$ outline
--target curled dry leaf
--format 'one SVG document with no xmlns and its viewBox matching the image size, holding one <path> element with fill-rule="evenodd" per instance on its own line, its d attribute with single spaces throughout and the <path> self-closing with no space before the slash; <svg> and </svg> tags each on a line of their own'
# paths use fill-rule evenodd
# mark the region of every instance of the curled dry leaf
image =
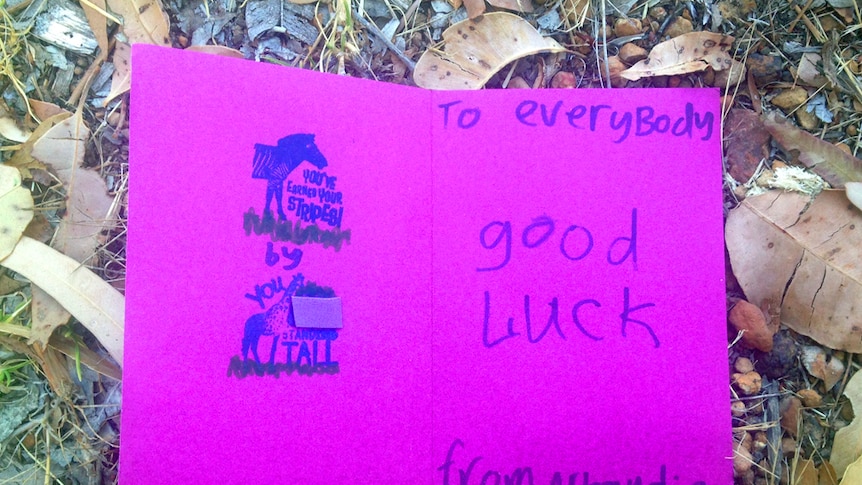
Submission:
<svg viewBox="0 0 862 485">
<path fill-rule="evenodd" d="M 100 49 L 103 53 L 107 53 L 109 45 L 107 31 L 106 4 L 105 0 L 81 0 L 80 3 L 83 9 L 89 25 Z"/>
<path fill-rule="evenodd" d="M 32 153 L 33 147 L 38 140 L 53 127 L 73 115 L 68 112 L 63 112 L 52 116 L 48 119 L 44 119 L 40 125 L 35 129 L 33 133 L 12 156 L 5 164 L 16 167 L 20 169 L 25 178 L 31 178 L 30 170 L 35 169 L 46 169 L 45 165 L 41 162 L 33 158 Z"/>
<path fill-rule="evenodd" d="M 474 19 L 480 16 L 485 12 L 486 8 L 485 4 L 485 0 L 463 0 L 463 3 L 467 12 L 469 19 Z"/>
<path fill-rule="evenodd" d="M 726 241 L 734 274 L 751 302 L 780 301 L 781 321 L 794 330 L 808 336 L 828 347 L 857 353 L 862 351 L 862 327 L 858 320 L 858 309 L 862 307 L 862 213 L 849 205 L 842 191 L 824 191 L 814 199 L 795 193 L 771 191 L 761 195 L 747 198 L 729 214 L 726 226 Z"/>
<path fill-rule="evenodd" d="M 29 103 L 32 111 L 37 116 L 39 120 L 45 120 L 54 116 L 64 113 L 71 117 L 71 112 L 64 109 L 53 103 L 37 100 L 30 98 Z"/>
<path fill-rule="evenodd" d="M 194 45 L 186 48 L 185 50 L 188 51 L 205 53 L 227 57 L 242 59 L 244 59 L 244 55 L 238 50 L 223 46 L 215 45 Z"/>
<path fill-rule="evenodd" d="M 862 210 L 862 182 L 847 182 L 845 185 L 845 192 L 847 197 L 853 205 Z"/>
<path fill-rule="evenodd" d="M 530 0 L 487 0 L 492 6 L 512 11 L 526 13 L 533 12 L 534 9 Z"/>
<path fill-rule="evenodd" d="M 838 477 L 844 476 L 842 483 L 854 484 L 862 482 L 848 481 L 845 472 L 850 473 L 849 465 L 862 457 L 862 372 L 857 371 L 847 383 L 844 392 L 851 402 L 855 416 L 852 422 L 847 426 L 837 431 L 835 435 L 830 461 Z M 856 470 L 855 472 L 862 478 L 862 470 Z"/>
<path fill-rule="evenodd" d="M 648 57 L 621 73 L 622 77 L 629 80 L 637 80 L 643 77 L 674 75 L 700 71 L 712 66 L 717 72 L 732 67 L 732 58 L 728 52 L 734 40 L 733 37 L 705 31 L 699 31 L 681 35 L 658 44 L 653 48 Z"/>
<path fill-rule="evenodd" d="M 801 359 L 804 366 L 809 374 L 819 379 L 823 380 L 827 391 L 832 389 L 835 384 L 840 381 L 843 376 L 845 368 L 843 364 L 839 359 L 833 358 L 830 359 L 822 348 L 815 346 L 804 346 L 801 351 Z"/>
<path fill-rule="evenodd" d="M 51 295 L 93 334 L 117 362 L 122 367 L 124 322 L 124 297 L 108 283 L 76 261 L 41 243 L 25 236 L 20 239 L 12 252 L 4 259 L 0 259 L 0 264 L 20 274 Z"/>
<path fill-rule="evenodd" d="M 31 134 L 28 130 L 20 126 L 17 121 L 15 116 L 10 113 L 8 107 L 4 101 L 0 100 L 0 136 L 1 136 L 9 140 L 21 143 L 25 142 Z"/>
<path fill-rule="evenodd" d="M 99 238 L 113 201 L 107 194 L 106 185 L 99 174 L 82 167 L 86 143 L 89 137 L 89 132 L 79 112 L 50 128 L 33 146 L 31 153 L 32 157 L 53 168 L 64 187 L 67 195 L 66 212 L 60 224 L 53 246 L 70 257 L 83 262 L 91 257 L 100 242 Z"/>
<path fill-rule="evenodd" d="M 502 12 L 497 12 L 484 15 L 474 20 L 467 19 L 451 26 L 443 34 L 445 51 L 430 49 L 424 53 L 418 62 L 414 71 L 414 81 L 420 86 L 429 89 L 480 89 L 496 73 L 506 65 L 522 57 L 543 52 L 562 52 L 566 50 L 553 39 L 545 38 L 525 20 L 515 15 Z"/>
<path fill-rule="evenodd" d="M 840 485 L 856 485 L 862 483 L 862 456 L 846 468 Z"/>
<path fill-rule="evenodd" d="M 0 261 L 11 253 L 33 216 L 34 203 L 29 190 L 23 187 L 20 173 L 17 168 L 0 165 Z"/>
<path fill-rule="evenodd" d="M 784 118 L 772 112 L 764 120 L 764 125 L 779 145 L 787 152 L 798 157 L 799 161 L 819 175 L 835 187 L 843 187 L 846 182 L 862 182 L 862 160 L 847 153 L 832 144 L 819 139 L 809 133 L 794 126 Z"/>
<path fill-rule="evenodd" d="M 122 17 L 123 25 L 122 29 L 130 44 L 139 43 L 158 45 L 170 45 L 169 31 L 170 27 L 168 16 L 164 10 L 160 0 L 107 0 L 108 5 L 111 10 Z"/>
<path fill-rule="evenodd" d="M 40 343 L 43 347 L 47 344 L 55 329 L 68 323 L 71 315 L 60 303 L 49 294 L 35 285 L 31 285 L 31 331 L 28 337 L 28 344 Z"/>
<path fill-rule="evenodd" d="M 129 91 L 131 86 L 131 66 L 130 45 L 123 42 L 117 41 L 115 45 L 112 61 L 114 67 L 114 71 L 112 77 L 111 88 L 109 93 L 103 102 L 103 106 L 107 106 L 108 103 L 117 97 Z"/>
</svg>

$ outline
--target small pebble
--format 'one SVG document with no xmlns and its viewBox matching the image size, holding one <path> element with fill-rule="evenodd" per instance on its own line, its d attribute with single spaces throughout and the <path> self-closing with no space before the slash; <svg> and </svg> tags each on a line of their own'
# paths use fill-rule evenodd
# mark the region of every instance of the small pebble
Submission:
<svg viewBox="0 0 862 485">
<path fill-rule="evenodd" d="M 807 101 L 808 97 L 808 94 L 805 88 L 799 87 L 784 90 L 773 98 L 772 98 L 771 103 L 785 111 L 790 111 L 795 109 Z"/>
<path fill-rule="evenodd" d="M 765 352 L 770 352 L 773 348 L 773 332 L 768 326 L 764 315 L 760 308 L 744 300 L 739 300 L 730 311 L 728 318 L 731 324 L 739 331 L 743 331 L 742 342 L 749 347 L 757 349 Z"/>
<path fill-rule="evenodd" d="M 801 127 L 809 131 L 817 129 L 820 123 L 820 121 L 815 114 L 809 112 L 803 108 L 801 108 L 795 112 L 796 117 L 798 122 Z"/>
<path fill-rule="evenodd" d="M 734 445 L 734 455 L 733 462 L 734 476 L 738 477 L 743 475 L 750 470 L 753 465 L 753 458 L 750 452 L 745 447 L 738 445 Z"/>
<path fill-rule="evenodd" d="M 753 451 L 761 451 L 765 449 L 768 445 L 768 438 L 765 432 L 761 431 L 757 431 L 754 436 L 754 440 L 752 444 Z"/>
<path fill-rule="evenodd" d="M 642 24 L 640 20 L 635 18 L 618 18 L 614 24 L 614 33 L 617 37 L 621 37 L 640 34 L 642 30 Z"/>
<path fill-rule="evenodd" d="M 798 436 L 797 434 L 802 404 L 801 399 L 792 396 L 781 399 L 780 406 L 781 417 L 780 421 L 781 427 L 794 437 Z"/>
<path fill-rule="evenodd" d="M 755 53 L 750 55 L 746 62 L 748 68 L 754 77 L 756 82 L 761 85 L 778 79 L 779 75 L 782 71 L 783 61 L 780 56 L 764 55 Z"/>
<path fill-rule="evenodd" d="M 754 370 L 754 366 L 751 360 L 745 357 L 740 357 L 736 359 L 734 366 L 735 370 L 740 373 L 745 373 L 750 372 Z"/>
<path fill-rule="evenodd" d="M 678 17 L 673 21 L 672 21 L 665 31 L 665 35 L 671 38 L 674 38 L 684 34 L 689 33 L 693 31 L 693 26 L 692 21 L 683 17 Z"/>
<path fill-rule="evenodd" d="M 745 415 L 746 407 L 745 403 L 741 401 L 733 401 L 731 404 L 731 412 L 734 417 L 742 417 Z"/>
<path fill-rule="evenodd" d="M 802 401 L 805 407 L 819 407 L 822 403 L 822 398 L 819 393 L 811 389 L 805 389 L 801 390 L 797 393 Z"/>
<path fill-rule="evenodd" d="M 759 373 L 753 371 L 745 373 L 734 373 L 732 377 L 734 383 L 740 391 L 743 394 L 748 396 L 756 394 L 761 391 L 762 383 L 762 378 Z"/>
<path fill-rule="evenodd" d="M 560 71 L 552 78 L 551 85 L 552 88 L 575 88 L 577 84 L 577 81 L 574 74 L 570 72 L 564 71 Z"/>
<path fill-rule="evenodd" d="M 629 65 L 632 65 L 646 58 L 648 55 L 647 51 L 643 48 L 633 43 L 627 43 L 621 47 L 618 55 L 623 62 Z"/>
<path fill-rule="evenodd" d="M 795 454 L 796 450 L 797 444 L 795 439 L 788 436 L 784 436 L 781 441 L 781 450 L 784 455 L 791 455 Z"/>
</svg>

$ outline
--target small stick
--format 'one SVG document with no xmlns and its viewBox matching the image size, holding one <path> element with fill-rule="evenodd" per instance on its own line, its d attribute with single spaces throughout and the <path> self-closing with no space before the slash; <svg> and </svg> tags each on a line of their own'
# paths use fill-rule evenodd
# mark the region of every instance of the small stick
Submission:
<svg viewBox="0 0 862 485">
<path fill-rule="evenodd" d="M 798 22 L 805 14 L 812 4 L 814 0 L 808 0 L 808 1 L 801 11 L 799 11 L 797 16 L 791 23 L 788 27 L 787 32 L 792 32 Z"/>
<path fill-rule="evenodd" d="M 380 31 L 376 25 L 368 21 L 360 15 L 355 15 L 354 18 L 365 28 L 370 31 L 383 41 L 386 47 L 402 60 L 407 65 L 411 71 L 415 70 L 416 63 L 405 54 Z"/>
</svg>

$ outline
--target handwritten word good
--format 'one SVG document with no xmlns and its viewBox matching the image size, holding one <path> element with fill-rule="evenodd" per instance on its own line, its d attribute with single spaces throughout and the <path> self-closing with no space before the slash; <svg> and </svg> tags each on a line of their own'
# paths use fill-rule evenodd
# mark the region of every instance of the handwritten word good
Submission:
<svg viewBox="0 0 862 485">
<path fill-rule="evenodd" d="M 335 185 L 338 177 L 330 176 L 323 172 L 306 169 L 303 172 L 303 177 L 306 183 L 312 183 L 318 186 L 324 185 L 331 190 L 335 190 Z"/>
<path fill-rule="evenodd" d="M 465 449 L 465 443 L 457 437 L 449 447 L 445 460 L 437 469 L 442 475 L 442 485 L 452 485 L 456 483 L 460 485 L 532 485 L 540 483 L 547 483 L 554 485 L 707 485 L 706 480 L 689 480 L 681 481 L 680 476 L 675 474 L 669 476 L 666 465 L 660 464 L 657 475 L 639 475 L 624 477 L 609 477 L 605 474 L 592 473 L 588 471 L 569 473 L 558 471 L 548 472 L 546 476 L 551 476 L 548 482 L 539 482 L 540 474 L 528 466 L 513 467 L 511 472 L 502 472 L 482 466 L 483 456 L 475 456 L 464 465 L 456 465 L 455 452 L 457 448 Z M 657 477 L 652 481 L 650 477 Z M 565 482 L 563 476 L 567 477 Z"/>
<path fill-rule="evenodd" d="M 597 321 L 608 321 L 607 308 L 603 311 L 603 304 L 594 298 L 586 298 L 580 300 L 572 306 L 571 315 L 575 328 L 584 336 L 593 341 L 602 341 L 606 336 L 600 333 L 600 329 L 608 327 L 607 323 L 603 324 L 593 323 Z M 547 322 L 540 331 L 533 329 L 533 321 L 529 295 L 524 295 L 524 328 L 526 332 L 525 337 L 530 344 L 537 344 L 547 335 L 552 326 L 561 340 L 568 340 L 559 320 L 559 299 L 555 295 L 549 303 L 550 311 Z M 648 333 L 654 348 L 660 347 L 660 342 L 654 330 L 648 323 L 634 318 L 634 313 L 656 305 L 650 302 L 637 305 L 631 304 L 630 291 L 629 287 L 624 287 L 623 292 L 622 312 L 612 318 L 619 318 L 619 324 L 620 332 L 623 337 L 628 337 L 629 325 L 638 325 Z M 515 331 L 515 317 L 508 317 L 505 332 L 497 331 L 493 333 L 500 336 L 491 340 L 491 296 L 489 291 L 484 291 L 484 312 L 482 340 L 484 346 L 490 349 L 509 339 L 523 335 L 520 331 Z"/>
<path fill-rule="evenodd" d="M 298 220 L 294 223 L 290 221 L 276 221 L 271 214 L 267 214 L 262 218 L 256 214 L 255 209 L 251 208 L 243 216 L 243 228 L 247 237 L 253 232 L 257 235 L 268 234 L 273 242 L 290 242 L 297 245 L 310 244 L 321 244 L 324 248 L 333 247 L 336 252 L 340 250 L 344 242 L 350 243 L 351 230 L 341 230 L 339 226 L 331 230 L 325 230 L 315 225 L 302 226 L 302 221 Z"/>
<path fill-rule="evenodd" d="M 291 270 L 295 268 L 300 264 L 303 254 L 302 250 L 298 248 L 294 248 L 293 251 L 288 251 L 287 247 L 281 247 L 281 255 L 291 261 L 291 263 L 281 267 L 285 270 Z M 274 246 L 272 242 L 267 242 L 267 248 L 265 258 L 265 263 L 269 266 L 273 266 L 278 263 L 281 257 L 273 249 Z"/>
<path fill-rule="evenodd" d="M 315 223 L 318 221 L 327 223 L 331 227 L 340 227 L 343 215 L 344 207 L 336 208 L 328 204 L 320 205 L 313 202 L 306 202 L 306 199 L 292 196 L 288 200 L 288 211 L 295 211 L 296 217 L 306 222 Z"/>
<path fill-rule="evenodd" d="M 506 266 L 512 258 L 513 234 L 512 224 L 508 221 L 491 221 L 479 231 L 479 241 L 482 247 L 489 250 L 494 250 L 502 245 L 503 254 L 502 261 L 495 265 L 477 268 L 478 272 L 499 270 Z M 576 261 L 586 258 L 592 252 L 594 245 L 593 233 L 586 227 L 577 225 L 569 225 L 561 234 L 558 246 L 559 251 L 567 260 Z M 606 261 L 612 265 L 619 265 L 630 259 L 635 270 L 637 270 L 637 208 L 631 210 L 631 230 L 629 235 L 617 237 L 606 250 Z M 556 230 L 556 222 L 544 214 L 536 218 L 520 232 L 520 242 L 525 248 L 532 249 L 540 247 L 549 240 Z"/>
</svg>

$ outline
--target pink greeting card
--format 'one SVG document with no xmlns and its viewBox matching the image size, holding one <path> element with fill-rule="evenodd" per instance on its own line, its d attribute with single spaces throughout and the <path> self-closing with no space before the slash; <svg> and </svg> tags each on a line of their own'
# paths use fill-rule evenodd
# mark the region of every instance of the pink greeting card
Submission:
<svg viewBox="0 0 862 485">
<path fill-rule="evenodd" d="M 732 483 L 725 341 L 719 103 L 715 90 L 567 90 L 436 92 L 155 47 L 134 46 L 133 58 L 127 308 L 121 479 L 123 483 L 458 484 L 570 484 L 711 485 Z"/>
</svg>

